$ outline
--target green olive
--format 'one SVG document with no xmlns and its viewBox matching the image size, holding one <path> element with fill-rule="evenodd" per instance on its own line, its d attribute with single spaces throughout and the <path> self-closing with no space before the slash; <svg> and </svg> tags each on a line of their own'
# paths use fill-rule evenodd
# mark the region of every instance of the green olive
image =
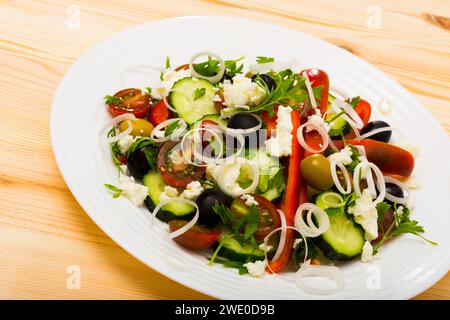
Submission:
<svg viewBox="0 0 450 320">
<path fill-rule="evenodd" d="M 326 190 L 332 187 L 334 184 L 331 173 L 329 160 L 321 154 L 316 154 L 307 157 L 303 159 L 300 165 L 301 173 L 307 184 L 313 188 L 319 190 Z"/>
<path fill-rule="evenodd" d="M 135 137 L 138 136 L 142 136 L 149 137 L 154 127 L 151 123 L 146 120 L 142 119 L 136 119 L 134 120 L 130 120 L 130 121 L 132 125 L 132 130 L 130 134 L 131 135 Z M 128 127 L 128 121 L 122 121 L 119 126 L 119 128 L 120 132 L 121 132 L 125 131 Z"/>
</svg>

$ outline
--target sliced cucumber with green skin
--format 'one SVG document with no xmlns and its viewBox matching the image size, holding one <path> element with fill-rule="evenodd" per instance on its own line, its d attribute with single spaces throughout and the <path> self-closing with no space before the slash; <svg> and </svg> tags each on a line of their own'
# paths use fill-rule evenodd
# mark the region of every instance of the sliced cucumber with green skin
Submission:
<svg viewBox="0 0 450 320">
<path fill-rule="evenodd" d="M 320 194 L 316 197 L 316 205 L 317 205 L 326 211 L 329 217 L 330 225 L 327 231 L 320 236 L 321 237 L 314 238 L 314 242 L 321 250 L 326 257 L 332 260 L 348 260 L 361 254 L 365 240 L 363 229 L 358 225 L 357 225 L 346 211 L 346 206 L 344 205 L 339 208 L 332 208 L 325 204 L 326 203 L 321 196 L 330 190 Z"/>
<path fill-rule="evenodd" d="M 192 124 L 203 117 L 203 116 L 217 113 L 213 99 L 215 93 L 213 85 L 208 80 L 193 78 L 183 78 L 175 83 L 172 88 L 172 90 L 169 95 L 169 103 L 176 111 L 179 116 L 185 120 L 188 124 Z M 204 90 L 204 95 L 195 100 L 194 99 L 197 90 Z"/>
<path fill-rule="evenodd" d="M 188 204 L 182 202 L 172 201 L 161 208 L 158 212 L 156 216 L 159 219 L 165 222 L 176 219 L 188 220 L 192 219 L 195 213 L 195 208 Z M 146 198 L 145 203 L 149 210 L 153 211 L 159 202 L 159 198 L 164 189 L 166 185 L 157 171 L 151 171 L 143 177 L 143 181 L 144 185 L 148 187 L 149 192 L 149 196 Z"/>
<path fill-rule="evenodd" d="M 341 131 L 343 135 L 347 134 L 350 130 L 350 126 L 345 119 L 341 116 L 340 116 L 331 123 L 330 127 L 329 136 L 333 138 L 336 137 L 341 137 Z M 333 96 L 329 96 L 329 101 L 327 109 L 327 114 L 325 118 L 325 121 L 329 121 L 333 119 L 337 114 L 331 106 L 331 102 L 335 101 L 335 98 Z"/>
<path fill-rule="evenodd" d="M 250 243 L 246 243 L 242 246 L 237 240 L 231 237 L 227 233 L 223 233 L 219 242 L 223 242 L 222 246 L 219 251 L 218 255 L 224 258 L 234 261 L 248 262 L 252 262 L 258 260 L 264 260 L 265 258 L 264 252 L 257 247 Z M 218 243 L 215 247 L 217 248 Z"/>
</svg>

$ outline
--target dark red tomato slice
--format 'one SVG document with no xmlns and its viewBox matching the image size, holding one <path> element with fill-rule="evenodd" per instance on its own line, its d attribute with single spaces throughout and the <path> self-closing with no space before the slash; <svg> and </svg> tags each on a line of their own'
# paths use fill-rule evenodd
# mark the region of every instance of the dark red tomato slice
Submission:
<svg viewBox="0 0 450 320">
<path fill-rule="evenodd" d="M 172 161 L 173 157 L 171 157 L 172 152 L 179 152 L 179 159 L 183 159 L 183 156 L 179 141 L 167 141 L 159 148 L 157 159 L 157 168 L 163 180 L 168 184 L 174 187 L 186 187 L 191 182 L 195 180 L 199 180 L 203 175 L 206 169 L 202 166 L 198 166 L 191 164 L 186 161 L 178 161 L 175 163 Z"/>
<path fill-rule="evenodd" d="M 132 88 L 124 89 L 114 94 L 114 97 L 119 98 L 116 103 L 112 103 L 108 104 L 110 113 L 115 117 L 122 114 L 126 113 L 130 113 L 134 114 L 138 118 L 142 117 L 147 113 L 150 108 L 150 102 L 149 95 L 141 91 L 143 90 Z"/>
<path fill-rule="evenodd" d="M 365 125 L 369 122 L 371 114 L 371 105 L 366 101 L 362 99 L 360 99 L 359 103 L 356 105 L 354 109 L 361 119 Z"/>
<path fill-rule="evenodd" d="M 194 225 L 193 227 L 184 233 L 173 239 L 177 243 L 187 248 L 196 250 L 199 249 L 205 249 L 217 242 L 221 234 L 220 230 L 215 229 L 211 229 L 198 225 Z M 170 232 L 174 232 L 182 227 L 187 224 L 187 221 L 181 220 L 171 220 L 169 223 L 169 228 Z"/>
<path fill-rule="evenodd" d="M 262 196 L 254 194 L 252 194 L 253 198 L 259 203 L 256 206 L 260 217 L 260 221 L 257 229 L 254 235 L 257 241 L 263 241 L 266 236 L 275 229 L 280 227 L 281 223 L 280 216 L 274 204 Z M 250 209 L 241 198 L 236 198 L 230 207 L 231 212 L 238 218 L 243 216 L 248 213 Z"/>
<path fill-rule="evenodd" d="M 128 158 L 127 160 L 126 156 L 120 154 L 117 156 L 117 160 L 119 160 L 121 164 L 127 164 L 128 162 Z"/>
<path fill-rule="evenodd" d="M 305 70 L 312 87 L 314 88 L 322 86 L 322 91 L 320 100 L 318 105 L 320 109 L 322 116 L 326 112 L 328 104 L 329 86 L 329 78 L 326 72 L 320 69 L 312 68 L 314 69 L 308 69 L 301 71 L 301 75 Z"/>
<path fill-rule="evenodd" d="M 169 111 L 164 101 L 162 100 L 161 100 L 150 108 L 148 115 L 148 121 L 149 121 L 155 126 L 156 126 L 169 118 Z"/>
</svg>

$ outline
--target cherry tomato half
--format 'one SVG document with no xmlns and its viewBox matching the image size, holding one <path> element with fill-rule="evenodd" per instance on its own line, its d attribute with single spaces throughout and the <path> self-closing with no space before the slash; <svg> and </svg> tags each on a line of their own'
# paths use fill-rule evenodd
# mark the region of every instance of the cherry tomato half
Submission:
<svg viewBox="0 0 450 320">
<path fill-rule="evenodd" d="M 258 204 L 256 207 L 258 211 L 260 217 L 260 221 L 257 229 L 254 234 L 257 241 L 263 241 L 266 236 L 275 229 L 280 227 L 281 223 L 280 216 L 274 204 L 262 196 L 254 194 L 252 196 Z M 248 213 L 250 209 L 241 198 L 236 198 L 230 207 L 231 212 L 238 218 L 243 216 Z"/>
<path fill-rule="evenodd" d="M 157 168 L 163 180 L 168 184 L 174 187 L 186 187 L 191 182 L 195 180 L 199 180 L 203 175 L 205 171 L 205 167 L 197 166 L 186 162 L 182 153 L 179 141 L 167 141 L 160 147 L 157 158 Z M 179 154 L 175 156 L 171 154 L 175 152 Z M 180 160 L 175 162 L 172 160 L 176 158 Z"/>
<path fill-rule="evenodd" d="M 168 119 L 169 115 L 169 111 L 164 101 L 162 100 L 161 100 L 151 107 L 148 114 L 148 121 L 149 121 L 155 126 Z"/>
<path fill-rule="evenodd" d="M 361 119 L 365 125 L 369 122 L 371 114 L 371 106 L 366 100 L 360 99 L 359 103 L 356 105 L 354 109 Z"/>
<path fill-rule="evenodd" d="M 221 232 L 217 229 L 211 229 L 198 225 L 194 225 L 193 227 L 184 233 L 173 239 L 174 241 L 183 246 L 194 250 L 199 249 L 205 249 L 209 247 L 215 243 L 219 239 Z M 169 229 L 171 233 L 179 229 L 189 222 L 182 220 L 171 220 L 169 223 Z"/>
<path fill-rule="evenodd" d="M 308 69 L 301 71 L 302 74 L 305 70 L 312 87 L 314 88 L 322 86 L 321 97 L 318 106 L 320 109 L 322 116 L 326 112 L 328 104 L 329 86 L 329 78 L 326 72 L 320 69 Z"/>
<path fill-rule="evenodd" d="M 115 117 L 122 114 L 127 113 L 131 113 L 138 117 L 143 117 L 148 111 L 150 107 L 150 102 L 149 95 L 141 91 L 143 90 L 132 88 L 124 89 L 114 94 L 114 97 L 119 99 L 114 103 L 108 104 L 110 113 Z"/>
</svg>

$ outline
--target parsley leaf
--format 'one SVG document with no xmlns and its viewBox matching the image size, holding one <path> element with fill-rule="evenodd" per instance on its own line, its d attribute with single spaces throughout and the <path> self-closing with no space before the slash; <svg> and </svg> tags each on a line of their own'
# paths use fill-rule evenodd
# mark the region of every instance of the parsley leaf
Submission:
<svg viewBox="0 0 450 320">
<path fill-rule="evenodd" d="M 265 63 L 274 62 L 274 58 L 272 57 L 257 56 L 256 59 L 257 64 L 261 64 Z"/>
<path fill-rule="evenodd" d="M 241 61 L 245 57 L 241 57 L 235 60 L 227 60 L 225 61 L 226 75 L 231 78 L 235 76 L 237 74 L 241 74 L 243 70 L 243 64 L 239 64 L 238 66 L 237 62 Z"/>
<path fill-rule="evenodd" d="M 112 192 L 112 197 L 115 198 L 119 197 L 122 194 L 123 190 L 113 185 L 109 184 L 104 184 L 104 185 L 108 190 Z"/>
<path fill-rule="evenodd" d="M 114 142 L 110 143 L 110 147 L 111 153 L 113 160 L 114 164 L 118 167 L 122 164 L 118 157 L 121 155 L 121 152 L 117 141 Z M 109 138 L 115 136 L 116 136 L 116 128 L 113 126 L 107 134 L 108 139 Z"/>
<path fill-rule="evenodd" d="M 122 103 L 122 99 L 120 97 L 110 96 L 112 95 L 108 95 L 104 97 L 104 100 L 105 104 L 109 104 L 116 105 Z"/>
<path fill-rule="evenodd" d="M 152 88 L 148 86 L 144 88 L 145 91 L 144 92 L 149 95 L 151 95 L 152 89 Z"/>
<path fill-rule="evenodd" d="M 259 213 L 258 210 L 254 204 L 252 204 L 252 205 L 249 212 L 246 217 L 246 223 L 244 237 L 246 240 L 253 236 L 257 229 L 260 221 Z"/>
<path fill-rule="evenodd" d="M 358 96 L 353 98 L 348 102 L 354 109 L 356 106 L 360 101 L 360 96 Z"/>
<path fill-rule="evenodd" d="M 180 125 L 180 121 L 178 120 L 171 122 L 166 128 L 164 132 L 164 136 L 166 137 L 172 134 Z"/>
<path fill-rule="evenodd" d="M 170 57 L 168 56 L 167 55 L 165 65 L 166 69 L 170 69 L 171 68 L 170 63 Z"/>
<path fill-rule="evenodd" d="M 345 166 L 353 172 L 356 167 L 361 161 L 359 158 L 361 156 L 356 147 L 352 145 L 348 145 L 352 152 L 351 160 L 352 158 L 352 161 L 349 165 Z"/>
<path fill-rule="evenodd" d="M 220 61 L 213 58 L 209 55 L 207 61 L 195 64 L 193 64 L 195 71 L 204 76 L 212 76 L 216 75 L 219 71 L 221 66 L 220 65 Z M 241 57 L 234 60 L 224 60 L 225 67 L 225 71 L 226 75 L 230 78 L 237 74 L 241 74 L 243 70 L 243 64 L 237 64 L 245 57 Z"/>
<path fill-rule="evenodd" d="M 194 101 L 196 101 L 197 100 L 205 95 L 206 89 L 204 88 L 197 88 L 194 93 Z"/>
</svg>

